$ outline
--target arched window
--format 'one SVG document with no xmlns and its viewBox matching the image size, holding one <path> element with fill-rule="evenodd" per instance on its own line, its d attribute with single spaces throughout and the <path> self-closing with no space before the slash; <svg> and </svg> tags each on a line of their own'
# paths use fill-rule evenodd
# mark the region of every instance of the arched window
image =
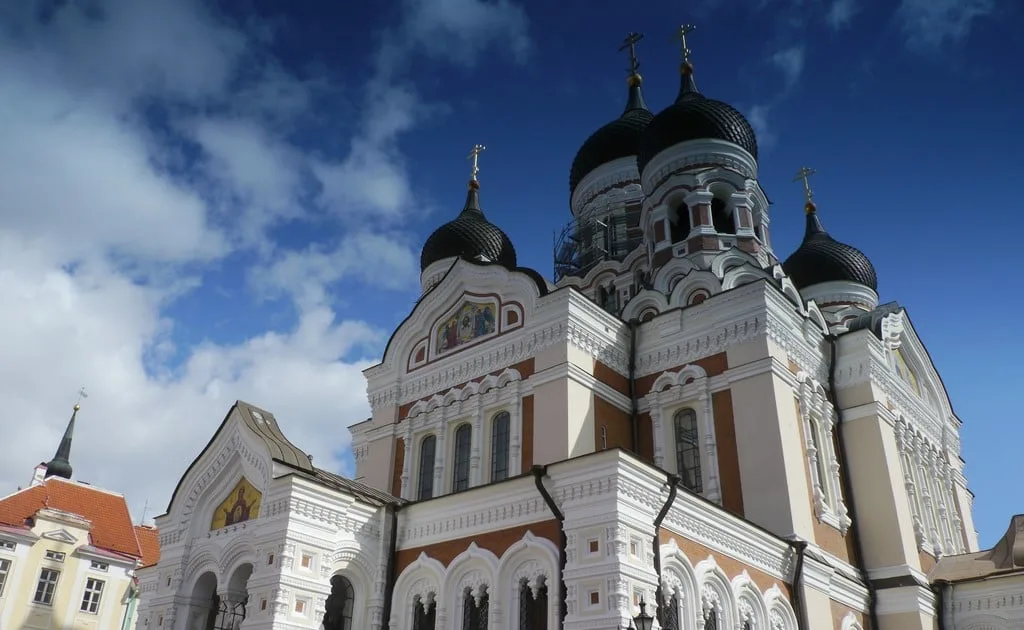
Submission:
<svg viewBox="0 0 1024 630">
<path fill-rule="evenodd" d="M 683 484 L 686 488 L 698 493 L 702 492 L 702 485 L 699 443 L 699 437 L 696 414 L 692 409 L 682 409 L 675 413 L 674 420 L 677 470 Z"/>
<path fill-rule="evenodd" d="M 712 220 L 715 231 L 721 234 L 736 234 L 736 228 L 733 213 L 727 209 L 727 204 L 722 199 L 714 198 L 711 204 L 711 208 Z"/>
<path fill-rule="evenodd" d="M 675 217 L 670 220 L 670 234 L 672 243 L 676 243 L 685 240 L 688 236 L 691 230 L 691 213 L 687 203 L 681 203 L 676 209 Z"/>
<path fill-rule="evenodd" d="M 456 430 L 454 444 L 454 458 L 452 492 L 456 492 L 466 490 L 469 486 L 470 462 L 470 457 L 472 433 L 472 427 L 468 424 L 462 424 Z"/>
<path fill-rule="evenodd" d="M 509 455 L 510 413 L 503 411 L 495 415 L 492 421 L 491 434 L 491 483 L 507 479 L 509 474 Z"/>
<path fill-rule="evenodd" d="M 707 614 L 705 620 L 704 626 L 704 630 L 718 630 L 718 619 L 717 610 L 711 609 Z"/>
<path fill-rule="evenodd" d="M 548 630 L 548 596 L 546 582 L 542 582 L 538 587 L 535 594 L 528 581 L 525 577 L 520 583 L 519 596 L 520 601 L 519 612 L 519 630 Z"/>
<path fill-rule="evenodd" d="M 413 602 L 413 630 L 435 630 L 436 610 L 436 602 L 432 601 L 425 607 L 422 603 L 422 600 L 418 595 Z"/>
<path fill-rule="evenodd" d="M 488 622 L 489 600 L 488 593 L 484 592 L 479 598 L 479 602 L 473 594 L 471 588 L 466 588 L 464 592 L 463 601 L 463 617 L 462 630 L 488 630 Z"/>
<path fill-rule="evenodd" d="M 330 580 L 331 592 L 326 600 L 323 621 L 323 630 L 353 630 L 352 622 L 354 603 L 354 590 L 352 584 L 345 576 L 335 575 Z"/>
<path fill-rule="evenodd" d="M 743 622 L 742 626 L 742 630 L 752 630 L 752 628 L 751 621 L 747 620 Z"/>
<path fill-rule="evenodd" d="M 432 498 L 433 494 L 433 480 L 435 460 L 436 442 L 436 436 L 430 435 L 423 440 L 421 444 L 419 465 L 418 500 L 424 500 Z"/>
<path fill-rule="evenodd" d="M 671 597 L 668 605 L 665 609 L 663 615 L 663 621 L 662 626 L 663 630 L 681 630 L 679 622 L 679 614 L 680 602 L 677 594 L 673 593 Z"/>
</svg>

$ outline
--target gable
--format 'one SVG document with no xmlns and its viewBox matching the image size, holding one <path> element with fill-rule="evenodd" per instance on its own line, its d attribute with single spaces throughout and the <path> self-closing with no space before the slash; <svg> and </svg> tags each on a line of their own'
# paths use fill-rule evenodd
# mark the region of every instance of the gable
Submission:
<svg viewBox="0 0 1024 630">
<path fill-rule="evenodd" d="M 421 297 L 410 314 L 397 328 L 388 342 L 381 363 L 363 372 L 371 379 L 380 372 L 412 371 L 454 355 L 461 351 L 522 328 L 528 324 L 536 309 L 539 297 L 547 293 L 547 283 L 534 271 L 520 268 L 511 271 L 499 265 L 476 263 L 459 259 L 441 281 Z"/>
<path fill-rule="evenodd" d="M 231 408 L 209 442 L 186 470 L 172 494 L 166 514 L 184 525 L 199 508 L 195 516 L 204 528 L 212 523 L 214 510 L 234 488 L 237 497 L 239 479 L 244 478 L 251 487 L 262 495 L 271 480 L 274 463 L 281 463 L 290 468 L 310 473 L 314 470 L 308 455 L 292 443 L 283 435 L 272 413 L 238 400 Z M 259 510 L 249 516 L 255 519 Z M 248 495 L 250 499 L 254 496 L 250 491 Z"/>
<path fill-rule="evenodd" d="M 58 529 L 45 532 L 41 534 L 41 537 L 47 539 L 68 544 L 73 544 L 77 541 L 76 537 L 65 529 Z"/>
</svg>

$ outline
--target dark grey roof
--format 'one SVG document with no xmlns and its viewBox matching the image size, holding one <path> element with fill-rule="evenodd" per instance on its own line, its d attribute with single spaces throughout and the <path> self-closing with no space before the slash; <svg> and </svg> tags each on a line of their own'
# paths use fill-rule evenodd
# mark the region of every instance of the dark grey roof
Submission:
<svg viewBox="0 0 1024 630">
<path fill-rule="evenodd" d="M 849 281 L 864 285 L 877 292 L 877 277 L 875 268 L 865 254 L 856 248 L 833 239 L 823 228 L 813 203 L 808 202 L 805 235 L 800 247 L 789 256 L 782 264 L 783 269 L 799 289 L 828 281 Z"/>
<path fill-rule="evenodd" d="M 366 485 L 316 467 L 313 475 L 315 480 L 327 487 L 344 492 L 353 494 L 365 501 L 378 506 L 389 505 L 398 505 L 406 502 L 388 493 L 376 489 Z"/>
<path fill-rule="evenodd" d="M 861 330 L 870 330 L 874 335 L 880 339 L 882 338 L 881 324 L 884 319 L 891 314 L 899 312 L 902 308 L 898 302 L 893 301 L 885 304 L 880 305 L 871 311 L 858 316 L 854 319 L 849 321 L 847 328 L 848 332 L 853 332 Z"/>
<path fill-rule="evenodd" d="M 515 268 L 517 259 L 512 242 L 502 230 L 487 220 L 479 204 L 478 185 L 475 181 L 471 181 L 464 208 L 456 219 L 441 226 L 430 235 L 424 245 L 421 254 L 421 271 L 437 261 L 452 257 L 459 257 L 472 261 L 497 263 L 509 269 Z"/>
<path fill-rule="evenodd" d="M 237 401 L 235 405 L 247 427 L 262 439 L 273 459 L 298 469 L 312 473 L 315 469 L 309 459 L 309 455 L 290 442 L 284 435 L 272 413 L 249 404 L 243 401 Z"/>
<path fill-rule="evenodd" d="M 630 85 L 629 96 L 626 107 L 621 116 L 595 131 L 584 143 L 577 153 L 571 166 L 569 182 L 571 196 L 579 183 L 590 173 L 602 165 L 620 158 L 638 155 L 643 132 L 654 117 L 644 102 L 638 77 L 634 84 Z"/>
<path fill-rule="evenodd" d="M 657 154 L 681 142 L 700 139 L 721 139 L 736 144 L 748 152 L 756 160 L 758 156 L 756 134 L 747 119 L 733 107 L 724 102 L 706 98 L 697 90 L 689 64 L 684 64 L 679 95 L 674 103 L 654 117 L 643 134 L 638 157 L 638 166 L 641 172 Z"/>
</svg>

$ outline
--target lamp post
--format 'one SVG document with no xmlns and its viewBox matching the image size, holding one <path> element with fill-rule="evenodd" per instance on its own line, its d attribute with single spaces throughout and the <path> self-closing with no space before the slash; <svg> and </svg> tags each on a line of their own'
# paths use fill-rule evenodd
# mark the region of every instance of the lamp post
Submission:
<svg viewBox="0 0 1024 630">
<path fill-rule="evenodd" d="M 640 613 L 631 620 L 629 628 L 626 630 L 652 630 L 654 618 L 646 613 L 646 604 L 642 597 L 639 604 Z M 621 625 L 618 630 L 622 630 Z"/>
</svg>

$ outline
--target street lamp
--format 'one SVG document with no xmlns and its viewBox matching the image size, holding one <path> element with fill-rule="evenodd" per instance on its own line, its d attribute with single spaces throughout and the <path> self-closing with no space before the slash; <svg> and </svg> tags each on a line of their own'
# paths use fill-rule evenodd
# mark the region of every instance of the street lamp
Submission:
<svg viewBox="0 0 1024 630">
<path fill-rule="evenodd" d="M 639 604 L 640 612 L 634 619 L 636 626 L 636 630 L 652 630 L 654 618 L 645 612 L 646 605 L 644 600 L 642 597 Z"/>
<path fill-rule="evenodd" d="M 646 604 L 642 597 L 639 603 L 640 613 L 631 620 L 629 627 L 625 630 L 652 630 L 654 618 L 646 613 Z M 623 630 L 620 625 L 618 630 Z"/>
</svg>

